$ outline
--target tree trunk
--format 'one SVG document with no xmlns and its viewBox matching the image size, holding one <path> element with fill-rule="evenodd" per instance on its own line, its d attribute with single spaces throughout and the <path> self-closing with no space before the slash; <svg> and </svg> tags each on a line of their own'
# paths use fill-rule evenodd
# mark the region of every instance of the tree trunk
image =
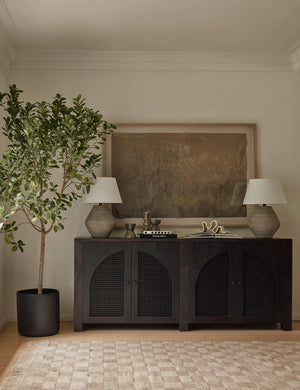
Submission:
<svg viewBox="0 0 300 390">
<path fill-rule="evenodd" d="M 46 234 L 43 230 L 41 233 L 41 238 L 40 257 L 39 273 L 38 288 L 38 294 L 42 294 L 43 290 L 43 275 L 44 265 L 45 247 L 45 238 Z"/>
</svg>

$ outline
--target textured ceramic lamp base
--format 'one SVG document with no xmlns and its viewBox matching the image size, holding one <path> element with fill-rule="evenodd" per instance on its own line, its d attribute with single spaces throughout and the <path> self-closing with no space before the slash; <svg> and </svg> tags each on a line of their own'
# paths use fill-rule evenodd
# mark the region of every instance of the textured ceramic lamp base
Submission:
<svg viewBox="0 0 300 390">
<path fill-rule="evenodd" d="M 106 205 L 97 205 L 92 208 L 85 222 L 85 224 L 91 236 L 95 238 L 99 237 L 108 237 L 114 228 L 115 226 L 115 220 L 111 212 Z"/>
<path fill-rule="evenodd" d="M 249 220 L 249 226 L 257 238 L 272 238 L 280 226 L 280 222 L 277 216 L 272 207 L 268 206 L 257 206 L 254 212 Z"/>
</svg>

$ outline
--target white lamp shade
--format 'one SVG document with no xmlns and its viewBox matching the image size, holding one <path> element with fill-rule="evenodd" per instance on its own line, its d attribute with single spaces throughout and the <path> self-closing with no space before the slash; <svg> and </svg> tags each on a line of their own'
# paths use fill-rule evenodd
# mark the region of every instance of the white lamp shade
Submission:
<svg viewBox="0 0 300 390">
<path fill-rule="evenodd" d="M 274 179 L 250 179 L 245 196 L 243 204 L 257 204 L 255 205 L 264 204 L 285 204 L 287 201 L 280 182 Z"/>
<path fill-rule="evenodd" d="M 117 183 L 116 178 L 110 177 L 98 177 L 95 184 L 90 187 L 90 192 L 83 197 L 81 201 L 83 203 L 88 203 L 92 204 L 101 203 L 122 203 L 122 200 L 119 191 Z"/>
</svg>

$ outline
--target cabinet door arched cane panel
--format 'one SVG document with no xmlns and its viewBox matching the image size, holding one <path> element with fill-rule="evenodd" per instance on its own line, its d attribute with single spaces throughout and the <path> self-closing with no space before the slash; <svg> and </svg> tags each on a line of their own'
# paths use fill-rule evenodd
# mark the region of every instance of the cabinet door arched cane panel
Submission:
<svg viewBox="0 0 300 390">
<path fill-rule="evenodd" d="M 229 314 L 229 252 L 224 252 L 217 255 L 208 262 L 200 271 L 195 286 L 195 316 L 222 316 Z"/>
<path fill-rule="evenodd" d="M 75 239 L 75 268 L 74 299 L 74 327 L 75 331 L 82 331 L 84 324 L 115 323 L 130 323 L 130 310 L 131 288 L 129 283 L 131 272 L 130 242 L 110 241 L 99 239 Z"/>
<path fill-rule="evenodd" d="M 168 272 L 162 263 L 156 258 L 150 254 L 143 251 L 138 251 L 138 316 L 172 316 L 172 281 Z"/>
<path fill-rule="evenodd" d="M 159 239 L 151 241 L 148 238 L 146 241 L 136 240 L 132 243 L 132 311 L 131 316 L 133 323 L 178 323 L 179 319 L 179 246 L 178 240 L 163 240 Z"/>
<path fill-rule="evenodd" d="M 89 288 L 89 314 L 91 317 L 100 316 L 124 316 L 124 296 L 125 256 L 124 251 L 119 251 L 109 256 L 97 266 L 91 278 Z"/>
<path fill-rule="evenodd" d="M 244 302 L 243 307 L 244 311 L 244 315 L 249 316 L 254 315 L 275 315 L 277 306 L 276 285 L 275 279 L 272 271 L 268 265 L 258 256 L 245 250 L 243 257 L 244 261 L 243 260 L 244 290 Z"/>
</svg>

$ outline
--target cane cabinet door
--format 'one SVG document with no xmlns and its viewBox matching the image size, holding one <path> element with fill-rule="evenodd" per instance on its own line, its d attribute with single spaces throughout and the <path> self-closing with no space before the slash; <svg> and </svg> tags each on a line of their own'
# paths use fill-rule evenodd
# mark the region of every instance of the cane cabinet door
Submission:
<svg viewBox="0 0 300 390">
<path fill-rule="evenodd" d="M 95 241 L 83 246 L 83 257 L 85 260 L 83 266 L 83 275 L 84 283 L 87 287 L 83 292 L 83 322 L 96 323 L 103 322 L 112 323 L 130 323 L 131 275 L 131 251 L 129 242 L 107 242 Z"/>
<path fill-rule="evenodd" d="M 235 287 L 239 290 L 238 299 L 239 311 L 242 322 L 274 322 L 281 321 L 283 328 L 289 328 L 289 317 L 291 319 L 291 279 L 292 275 L 291 252 L 291 241 L 287 240 L 245 240 L 237 245 L 236 258 L 237 277 Z"/>
<path fill-rule="evenodd" d="M 179 243 L 175 240 L 167 240 L 169 241 L 135 242 L 132 243 L 132 323 L 178 323 L 179 291 Z"/>
<path fill-rule="evenodd" d="M 181 290 L 180 317 L 180 330 L 187 330 L 189 323 L 222 323 L 281 322 L 282 328 L 288 331 L 291 327 L 291 296 L 292 292 L 291 285 L 292 271 L 291 240 L 276 240 L 268 239 L 256 240 L 252 239 L 234 240 L 209 240 L 201 239 L 182 243 L 181 262 Z"/>
<path fill-rule="evenodd" d="M 182 262 L 181 275 L 181 293 L 182 297 L 181 302 L 181 323 L 230 322 L 234 304 L 231 294 L 231 277 L 232 273 L 231 260 L 233 256 L 233 247 L 226 242 L 206 239 L 192 240 L 182 243 L 182 247 L 181 258 Z"/>
</svg>

